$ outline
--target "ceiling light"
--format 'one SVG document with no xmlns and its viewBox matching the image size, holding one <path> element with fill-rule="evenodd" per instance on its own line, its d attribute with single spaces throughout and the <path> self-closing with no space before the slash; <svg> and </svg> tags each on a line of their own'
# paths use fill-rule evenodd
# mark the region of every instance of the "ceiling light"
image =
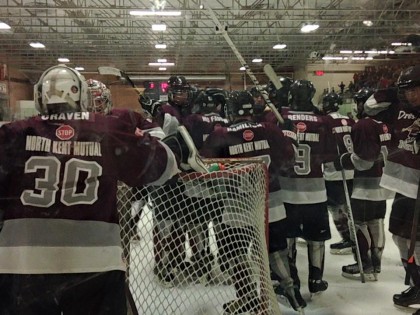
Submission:
<svg viewBox="0 0 420 315">
<path fill-rule="evenodd" d="M 356 50 L 355 49 L 354 54 L 361 54 L 364 52 L 361 50 Z"/>
<path fill-rule="evenodd" d="M 254 63 L 261 63 L 262 61 L 262 59 L 260 58 L 255 58 L 251 61 Z"/>
<path fill-rule="evenodd" d="M 390 44 L 393 46 L 412 46 L 412 43 L 400 42 L 394 42 Z"/>
<path fill-rule="evenodd" d="M 364 51 L 364 53 L 369 54 L 378 54 L 378 51 L 376 50 L 366 50 L 368 51 Z"/>
<path fill-rule="evenodd" d="M 354 52 L 351 50 L 340 50 L 339 53 L 342 54 L 351 54 Z"/>
<path fill-rule="evenodd" d="M 301 32 L 303 33 L 307 33 L 317 30 L 319 27 L 319 25 L 317 24 L 306 24 L 301 27 Z"/>
<path fill-rule="evenodd" d="M 364 25 L 369 27 L 373 25 L 373 22 L 370 20 L 364 20 L 363 23 Z"/>
<path fill-rule="evenodd" d="M 155 31 L 165 31 L 166 29 L 166 24 L 153 24 L 152 26 L 152 30 Z"/>
<path fill-rule="evenodd" d="M 162 63 L 166 63 L 167 61 L 167 59 L 157 59 L 157 62 Z"/>
<path fill-rule="evenodd" d="M 172 66 L 176 65 L 174 63 L 166 62 L 162 63 L 158 62 L 151 62 L 147 64 L 150 66 Z"/>
<path fill-rule="evenodd" d="M 182 12 L 180 11 L 161 11 L 143 10 L 134 10 L 129 12 L 129 14 L 133 16 L 181 16 Z"/>
<path fill-rule="evenodd" d="M 0 22 L 0 29 L 5 30 L 11 29 L 11 27 L 7 24 L 3 22 Z"/>
<path fill-rule="evenodd" d="M 247 69 L 243 66 L 239 68 L 240 71 L 244 71 Z"/>
<path fill-rule="evenodd" d="M 159 70 L 160 71 L 164 71 L 168 69 L 165 67 L 159 67 L 158 71 Z"/>
<path fill-rule="evenodd" d="M 77 67 L 76 65 L 75 70 L 80 71 L 84 71 L 85 70 L 84 67 L 78 66 Z"/>
<path fill-rule="evenodd" d="M 159 44 L 155 44 L 155 48 L 158 49 L 166 49 L 167 47 L 167 45 L 162 43 L 157 43 Z"/>
<path fill-rule="evenodd" d="M 61 57 L 56 60 L 63 63 L 67 63 L 71 61 L 69 59 L 64 57 Z"/>
<path fill-rule="evenodd" d="M 273 46 L 273 49 L 284 49 L 288 46 L 285 44 L 277 44 Z"/>
<path fill-rule="evenodd" d="M 45 48 L 45 45 L 39 42 L 31 42 L 29 45 L 34 48 L 39 49 Z"/>
<path fill-rule="evenodd" d="M 324 60 L 343 60 L 343 57 L 331 56 L 325 56 L 321 58 Z"/>
</svg>

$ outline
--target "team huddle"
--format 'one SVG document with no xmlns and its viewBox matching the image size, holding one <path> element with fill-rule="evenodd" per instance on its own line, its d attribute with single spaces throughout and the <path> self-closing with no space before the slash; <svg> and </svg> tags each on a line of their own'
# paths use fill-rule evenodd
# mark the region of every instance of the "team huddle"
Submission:
<svg viewBox="0 0 420 315">
<path fill-rule="evenodd" d="M 318 107 L 312 103 L 316 88 L 310 81 L 282 78 L 280 90 L 271 82 L 261 89 L 253 88 L 248 91 L 228 91 L 218 88 L 196 89 L 182 75 L 171 76 L 168 81 L 168 101 L 153 100 L 143 94 L 139 98 L 141 112 L 114 108 L 109 88 L 100 81 L 85 78 L 74 69 L 61 65 L 45 70 L 34 89 L 38 116 L 4 125 L 0 129 L 0 208 L 3 213 L 3 226 L 0 232 L 0 256 L 9 258 L 0 260 L 0 314 L 127 314 L 125 271 L 117 209 L 117 184 L 119 180 L 131 187 L 143 188 L 145 204 L 156 205 L 153 209 L 153 272 L 157 280 L 166 286 L 173 286 L 180 273 L 194 271 L 208 276 L 208 267 L 215 259 L 209 247 L 209 222 L 212 222 L 219 251 L 217 259 L 221 270 L 228 275 L 226 283 L 234 286 L 236 298 L 222 305 L 225 314 L 258 313 L 261 293 L 251 272 L 252 258 L 246 253 L 253 241 L 245 239 L 245 245 L 235 243 L 235 235 L 253 234 L 252 226 L 235 226 L 229 223 L 224 212 L 208 208 L 206 199 L 187 192 L 179 180 L 180 174 L 208 171 L 202 159 L 256 158 L 264 163 L 268 171 L 268 254 L 272 283 L 276 294 L 285 297 L 295 311 L 302 312 L 308 303 L 299 292 L 304 282 L 312 295 L 328 290 L 328 283 L 324 278 L 325 242 L 331 238 L 329 214 L 343 240 L 331 245 L 331 254 L 353 253 L 356 263 L 342 267 L 342 275 L 347 278 L 365 281 L 378 281 L 385 241 L 386 200 L 393 199 L 389 227 L 406 271 L 409 288 L 393 297 L 395 306 L 407 308 L 420 304 L 420 231 L 417 227 L 420 171 L 420 65 L 402 71 L 396 86 L 383 90 L 362 89 L 354 95 L 356 120 L 339 113 L 342 96 L 334 92 L 327 93 Z M 303 239 L 307 247 L 308 278 L 301 282 L 297 266 L 297 239 Z M 177 204 L 182 218 L 165 210 L 168 204 Z M 192 256 L 187 262 L 184 258 L 186 237 L 190 242 Z M 279 121 L 273 110 L 265 103 L 266 95 L 284 120 Z M 224 200 L 216 209 L 230 208 Z M 39 290 L 46 291 L 40 299 Z"/>
</svg>

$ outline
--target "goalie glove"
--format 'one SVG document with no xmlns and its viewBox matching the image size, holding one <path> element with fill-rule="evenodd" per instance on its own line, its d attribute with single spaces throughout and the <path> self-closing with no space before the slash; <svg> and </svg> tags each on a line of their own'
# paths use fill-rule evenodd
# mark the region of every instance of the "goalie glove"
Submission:
<svg viewBox="0 0 420 315">
<path fill-rule="evenodd" d="M 190 135 L 187 130 L 184 126 L 179 126 L 176 133 L 168 136 L 161 140 L 173 151 L 173 152 L 177 159 L 180 167 L 183 171 L 190 171 L 203 172 L 207 173 L 208 170 L 198 153 L 197 149 Z"/>
</svg>

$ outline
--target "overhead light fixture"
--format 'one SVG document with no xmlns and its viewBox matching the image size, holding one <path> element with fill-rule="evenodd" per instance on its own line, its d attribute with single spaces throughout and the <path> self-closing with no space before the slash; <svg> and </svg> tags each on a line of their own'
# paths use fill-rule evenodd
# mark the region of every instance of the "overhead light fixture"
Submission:
<svg viewBox="0 0 420 315">
<path fill-rule="evenodd" d="M 75 70 L 80 71 L 84 71 L 85 70 L 84 67 L 78 66 L 77 67 L 76 65 Z"/>
<path fill-rule="evenodd" d="M 373 22 L 370 20 L 364 20 L 363 23 L 364 25 L 369 27 L 373 25 Z"/>
<path fill-rule="evenodd" d="M 284 49 L 288 46 L 285 44 L 277 44 L 273 46 L 273 49 Z"/>
<path fill-rule="evenodd" d="M 306 24 L 301 27 L 301 32 L 303 33 L 307 33 L 317 30 L 319 27 L 319 25 L 317 24 Z"/>
<path fill-rule="evenodd" d="M 360 54 L 364 52 L 361 50 L 356 50 L 355 49 L 354 54 Z"/>
<path fill-rule="evenodd" d="M 157 59 L 157 62 L 162 63 L 166 63 L 167 61 L 167 59 L 163 59 L 165 58 L 161 59 Z"/>
<path fill-rule="evenodd" d="M 351 50 L 340 50 L 339 53 L 342 54 L 351 54 L 354 52 Z"/>
<path fill-rule="evenodd" d="M 240 71 L 244 71 L 247 69 L 243 66 L 239 68 Z"/>
<path fill-rule="evenodd" d="M 172 66 L 176 65 L 174 63 L 166 62 L 149 62 L 148 65 L 151 66 L 159 66 L 157 67 L 164 66 Z"/>
<path fill-rule="evenodd" d="M 166 24 L 153 24 L 152 26 L 152 30 L 155 31 L 165 31 L 166 29 Z"/>
<path fill-rule="evenodd" d="M 12 28 L 7 24 L 3 22 L 0 22 L 0 30 L 7 30 Z"/>
<path fill-rule="evenodd" d="M 160 71 L 164 71 L 168 69 L 165 67 L 159 67 L 158 71 L 159 70 Z"/>
<path fill-rule="evenodd" d="M 143 10 L 132 10 L 134 11 L 129 11 L 129 14 L 133 16 L 181 16 L 182 12 L 180 11 L 161 11 Z"/>
<path fill-rule="evenodd" d="M 324 60 L 341 60 L 345 59 L 343 57 L 333 56 L 325 56 L 321 58 Z"/>
<path fill-rule="evenodd" d="M 376 54 L 380 53 L 376 50 L 366 50 L 368 51 L 364 51 L 364 53 L 369 54 Z"/>
<path fill-rule="evenodd" d="M 69 59 L 64 57 L 61 57 L 56 60 L 63 63 L 67 63 L 71 61 Z"/>
<path fill-rule="evenodd" d="M 395 42 L 391 43 L 391 46 L 412 46 L 412 43 L 408 42 Z"/>
<path fill-rule="evenodd" d="M 39 49 L 45 48 L 45 45 L 39 42 L 31 42 L 29 45 L 34 48 Z"/>
<path fill-rule="evenodd" d="M 262 61 L 262 59 L 260 58 L 255 58 L 251 61 L 254 63 L 261 63 Z"/>
<path fill-rule="evenodd" d="M 167 45 L 163 43 L 157 43 L 159 44 L 155 44 L 155 48 L 158 49 L 166 49 L 167 47 Z"/>
</svg>

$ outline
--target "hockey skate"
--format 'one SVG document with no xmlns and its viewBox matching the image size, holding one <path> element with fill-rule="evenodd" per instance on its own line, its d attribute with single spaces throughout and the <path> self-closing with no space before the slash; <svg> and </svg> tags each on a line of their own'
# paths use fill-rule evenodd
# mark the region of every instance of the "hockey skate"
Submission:
<svg viewBox="0 0 420 315">
<path fill-rule="evenodd" d="M 361 276 L 359 267 L 358 263 L 348 265 L 342 267 L 342 276 L 349 279 L 361 281 Z M 374 269 L 373 266 L 365 266 L 363 267 L 364 277 L 365 281 L 377 281 L 378 279 L 377 274 Z"/>
<path fill-rule="evenodd" d="M 341 241 L 336 243 L 330 244 L 330 253 L 334 255 L 345 255 L 352 254 L 352 246 L 355 244 L 350 240 L 343 240 Z"/>
<path fill-rule="evenodd" d="M 226 303 L 223 305 L 224 313 L 226 315 L 237 315 L 246 313 L 255 314 L 257 313 L 259 306 L 259 302 L 260 304 L 259 298 L 257 294 L 250 294 L 248 295 L 243 297 Z"/>
<path fill-rule="evenodd" d="M 319 294 L 327 290 L 328 286 L 328 282 L 324 280 L 320 279 L 320 280 L 313 279 L 309 279 L 308 281 L 308 285 L 311 296 Z"/>
<path fill-rule="evenodd" d="M 394 305 L 398 308 L 409 311 L 413 311 L 419 309 L 420 309 L 420 288 L 413 286 L 415 287 L 410 287 L 401 293 L 399 294 L 394 294 L 393 299 Z"/>
<path fill-rule="evenodd" d="M 301 314 L 305 314 L 303 310 L 307 305 L 306 301 L 303 298 L 298 288 L 294 286 L 292 286 L 289 288 L 284 288 L 279 285 L 274 288 L 274 290 L 277 296 L 280 296 L 285 298 L 290 307 L 294 308 L 293 309 Z"/>
</svg>

